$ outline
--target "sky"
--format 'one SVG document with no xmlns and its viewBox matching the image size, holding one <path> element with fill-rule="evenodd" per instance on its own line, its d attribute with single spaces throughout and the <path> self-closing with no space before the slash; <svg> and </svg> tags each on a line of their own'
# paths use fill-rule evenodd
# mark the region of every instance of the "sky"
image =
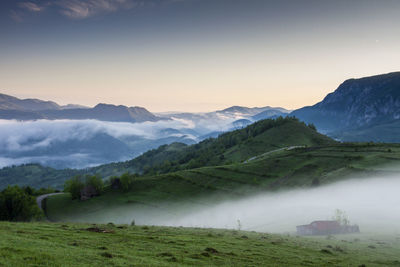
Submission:
<svg viewBox="0 0 400 267">
<path fill-rule="evenodd" d="M 261 0 L 24 0 L 1 0 L 0 5 L 0 92 L 23 98 L 37 98 L 56 101 L 60 104 L 74 103 L 92 106 L 100 102 L 145 107 L 153 112 L 170 111 L 208 111 L 225 108 L 232 105 L 253 106 L 277 106 L 292 109 L 314 104 L 333 91 L 346 79 L 399 71 L 400 53 L 400 1 L 396 0 L 281 0 L 277 1 Z"/>
</svg>

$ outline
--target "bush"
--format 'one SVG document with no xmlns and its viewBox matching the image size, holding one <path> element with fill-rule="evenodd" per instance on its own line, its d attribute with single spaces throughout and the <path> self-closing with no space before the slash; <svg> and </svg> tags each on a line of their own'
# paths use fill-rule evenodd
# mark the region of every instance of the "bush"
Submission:
<svg viewBox="0 0 400 267">
<path fill-rule="evenodd" d="M 103 192 L 104 188 L 104 184 L 102 180 L 99 176 L 95 175 L 87 175 L 86 178 L 85 185 L 87 186 L 91 186 L 95 189 L 98 194 L 100 194 Z"/>
<path fill-rule="evenodd" d="M 38 220 L 44 215 L 37 205 L 35 198 L 25 191 L 17 186 L 11 187 L 10 186 L 3 190 L 0 194 L 0 220 L 13 221 L 25 221 Z M 29 188 L 27 191 L 29 192 Z"/>
<path fill-rule="evenodd" d="M 65 182 L 64 189 L 65 192 L 69 192 L 71 195 L 72 199 L 80 199 L 82 195 L 82 191 L 88 186 L 93 187 L 93 188 L 99 196 L 103 192 L 104 188 L 104 184 L 102 179 L 97 175 L 86 175 L 85 178 L 85 182 L 83 182 L 82 176 L 76 176 Z"/>
<path fill-rule="evenodd" d="M 133 185 L 134 178 L 135 176 L 130 174 L 130 173 L 127 172 L 120 176 L 121 189 L 126 192 L 132 189 Z"/>
</svg>

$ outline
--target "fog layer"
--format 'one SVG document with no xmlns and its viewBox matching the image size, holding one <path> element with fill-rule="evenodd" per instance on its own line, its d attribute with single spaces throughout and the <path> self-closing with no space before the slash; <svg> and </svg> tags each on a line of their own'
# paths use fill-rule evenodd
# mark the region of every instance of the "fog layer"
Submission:
<svg viewBox="0 0 400 267">
<path fill-rule="evenodd" d="M 99 164 L 130 159 L 158 146 L 175 142 L 180 142 L 191 144 L 201 140 L 201 135 L 218 130 L 228 130 L 234 118 L 219 118 L 211 117 L 207 120 L 194 120 L 179 118 L 172 118 L 155 122 L 130 123 L 118 122 L 109 122 L 93 120 L 44 120 L 30 121 L 0 120 L 0 167 L 25 163 L 38 163 L 58 168 L 82 168 Z"/>
<path fill-rule="evenodd" d="M 297 225 L 307 224 L 315 220 L 331 220 L 337 208 L 346 212 L 352 224 L 358 224 L 363 232 L 400 231 L 400 175 L 395 175 L 390 177 L 380 177 L 364 179 L 355 179 L 326 186 L 310 189 L 295 190 L 278 193 L 265 193 L 250 197 L 211 204 L 213 197 L 202 199 L 191 199 L 182 203 L 168 203 L 158 204 L 158 208 L 148 206 L 144 207 L 137 206 L 116 208 L 100 212 L 89 219 L 105 222 L 129 223 L 133 219 L 140 224 L 147 224 L 177 226 L 222 228 L 237 229 L 240 221 L 241 229 L 272 232 L 294 232 Z"/>
</svg>

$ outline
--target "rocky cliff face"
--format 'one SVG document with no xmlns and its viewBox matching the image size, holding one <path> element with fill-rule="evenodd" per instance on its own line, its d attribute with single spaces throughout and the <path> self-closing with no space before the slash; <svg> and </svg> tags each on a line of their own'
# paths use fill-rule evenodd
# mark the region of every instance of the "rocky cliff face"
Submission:
<svg viewBox="0 0 400 267">
<path fill-rule="evenodd" d="M 400 72 L 386 74 L 358 79 L 350 79 L 341 84 L 334 92 L 329 94 L 320 102 L 313 106 L 302 108 L 291 113 L 291 114 L 306 122 L 313 123 L 322 131 L 326 132 L 335 131 L 343 129 L 352 129 L 386 123 L 400 119 Z"/>
</svg>

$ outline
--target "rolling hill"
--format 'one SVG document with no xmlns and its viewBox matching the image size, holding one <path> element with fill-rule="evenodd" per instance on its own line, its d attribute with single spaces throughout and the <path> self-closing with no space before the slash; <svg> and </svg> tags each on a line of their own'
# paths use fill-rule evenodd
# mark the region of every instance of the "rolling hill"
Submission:
<svg viewBox="0 0 400 267">
<path fill-rule="evenodd" d="M 373 144 L 369 143 L 347 144 L 333 144 L 310 147 L 297 147 L 274 150 L 263 154 L 241 163 L 197 168 L 184 170 L 158 175 L 147 175 L 134 178 L 132 190 L 128 192 L 122 192 L 118 190 L 109 190 L 103 195 L 84 202 L 72 201 L 68 195 L 57 196 L 47 199 L 48 215 L 51 220 L 58 221 L 92 222 L 105 223 L 112 217 L 118 223 L 128 223 L 131 218 L 124 215 L 123 210 L 128 208 L 135 213 L 134 219 L 145 224 L 155 223 L 148 218 L 158 221 L 167 221 L 174 214 L 182 213 L 206 207 L 214 203 L 243 198 L 265 192 L 278 192 L 285 190 L 312 188 L 330 184 L 350 178 L 380 176 L 397 174 L 399 168 L 392 168 L 400 163 L 400 145 L 394 144 Z"/>
</svg>

